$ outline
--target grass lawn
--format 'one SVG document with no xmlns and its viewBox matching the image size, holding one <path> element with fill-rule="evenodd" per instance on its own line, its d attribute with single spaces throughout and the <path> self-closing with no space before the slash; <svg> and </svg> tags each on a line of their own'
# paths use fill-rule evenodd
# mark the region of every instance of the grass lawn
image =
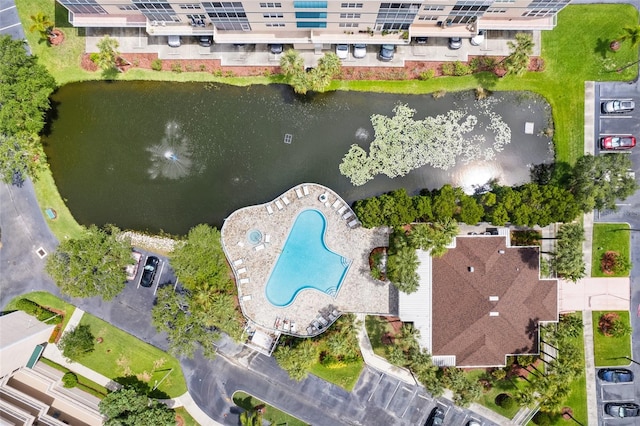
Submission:
<svg viewBox="0 0 640 426">
<path fill-rule="evenodd" d="M 516 405 L 512 408 L 508 410 L 496 404 L 495 399 L 500 394 L 505 393 L 513 395 L 518 388 L 525 386 L 525 381 L 521 379 L 513 379 L 513 381 L 507 380 L 503 380 L 496 382 L 494 386 L 488 391 L 483 393 L 480 399 L 476 402 L 505 417 L 511 419 L 516 414 L 520 407 Z M 485 370 L 472 370 L 466 373 L 471 380 L 478 380 L 485 374 Z"/>
<path fill-rule="evenodd" d="M 146 343 L 127 333 L 116 328 L 102 320 L 85 313 L 82 318 L 81 325 L 90 325 L 92 333 L 97 339 L 102 338 L 104 342 L 95 344 L 95 350 L 76 361 L 112 379 L 134 376 L 153 387 L 156 380 L 161 383 L 157 389 L 172 398 L 184 394 L 187 390 L 186 385 L 179 362 L 176 358 Z"/>
<path fill-rule="evenodd" d="M 78 379 L 78 383 L 76 387 L 97 397 L 101 399 L 105 397 L 109 392 L 106 388 L 96 383 L 85 377 L 74 372 Z M 66 373 L 72 371 L 65 367 L 45 358 L 41 358 L 39 361 L 49 366 L 54 368 L 59 371 Z"/>
<path fill-rule="evenodd" d="M 184 407 L 179 407 L 174 409 L 176 415 L 181 417 L 184 421 L 183 425 L 186 426 L 200 426 L 200 425 L 188 412 Z"/>
<path fill-rule="evenodd" d="M 266 405 L 266 409 L 262 419 L 269 421 L 271 425 L 305 426 L 308 425 L 307 424 L 298 419 L 271 406 Z M 233 400 L 236 405 L 246 410 L 252 409 L 257 406 L 265 403 L 244 392 L 236 392 L 233 396 Z"/>
<path fill-rule="evenodd" d="M 38 291 L 19 296 L 10 301 L 6 306 L 5 311 L 11 311 L 16 310 L 16 304 L 19 299 L 25 298 L 46 308 L 49 307 L 58 310 L 64 311 L 64 318 L 61 330 L 65 328 L 72 315 L 75 310 L 75 306 L 69 304 L 50 293 L 42 291 Z"/>
<path fill-rule="evenodd" d="M 593 228 L 592 259 L 592 264 L 591 277 L 624 277 L 629 276 L 629 269 L 620 273 L 612 275 L 607 275 L 602 271 L 600 266 L 602 256 L 608 251 L 614 251 L 630 260 L 630 228 L 628 224 L 624 223 L 596 223 Z"/>
<path fill-rule="evenodd" d="M 606 336 L 599 331 L 598 326 L 599 319 L 601 315 L 610 311 L 592 311 L 593 321 L 594 348 L 595 364 L 598 367 L 626 365 L 630 362 L 622 357 L 631 357 L 631 340 L 630 336 L 620 337 L 610 337 Z M 630 323 L 629 311 L 613 311 L 620 315 L 620 320 Z"/>
<path fill-rule="evenodd" d="M 341 387 L 348 391 L 352 391 L 360 375 L 364 365 L 363 359 L 359 359 L 358 361 L 344 364 L 337 366 L 331 366 L 327 367 L 317 362 L 309 369 L 309 372 L 325 380 Z"/>
<path fill-rule="evenodd" d="M 389 324 L 383 317 L 368 315 L 365 318 L 365 327 L 374 353 L 379 356 L 385 358 L 386 356 L 385 346 L 382 342 L 382 338 L 384 334 L 392 332 L 392 328 Z"/>
</svg>

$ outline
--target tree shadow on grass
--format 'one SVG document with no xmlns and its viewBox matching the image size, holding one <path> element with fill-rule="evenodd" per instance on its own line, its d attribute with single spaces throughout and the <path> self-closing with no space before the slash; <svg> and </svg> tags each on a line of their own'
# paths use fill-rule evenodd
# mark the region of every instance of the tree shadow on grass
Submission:
<svg viewBox="0 0 640 426">
<path fill-rule="evenodd" d="M 158 389 L 153 390 L 149 383 L 144 382 L 140 380 L 135 376 L 123 376 L 112 379 L 116 382 L 123 386 L 123 387 L 132 388 L 139 394 L 149 396 L 147 397 L 158 399 L 172 399 L 169 395 L 162 391 Z"/>
<path fill-rule="evenodd" d="M 611 41 L 606 39 L 598 38 L 596 45 L 594 48 L 594 53 L 599 54 L 604 60 L 606 57 L 608 52 L 610 52 L 610 45 Z"/>
<path fill-rule="evenodd" d="M 498 77 L 494 73 L 486 71 L 473 74 L 474 79 L 475 78 L 479 85 L 486 89 L 494 89 L 498 81 Z"/>
</svg>

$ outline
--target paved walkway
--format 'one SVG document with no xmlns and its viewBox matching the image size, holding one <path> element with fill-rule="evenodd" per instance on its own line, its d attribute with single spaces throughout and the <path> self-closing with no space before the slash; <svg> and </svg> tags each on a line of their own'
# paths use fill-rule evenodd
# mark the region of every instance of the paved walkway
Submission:
<svg viewBox="0 0 640 426">
<path fill-rule="evenodd" d="M 594 349 L 593 337 L 592 314 L 590 310 L 586 310 L 582 311 L 583 323 L 584 349 L 585 357 L 585 367 L 587 394 L 587 406 L 588 424 L 594 425 L 598 424 L 597 404 L 595 374 Z"/>
</svg>

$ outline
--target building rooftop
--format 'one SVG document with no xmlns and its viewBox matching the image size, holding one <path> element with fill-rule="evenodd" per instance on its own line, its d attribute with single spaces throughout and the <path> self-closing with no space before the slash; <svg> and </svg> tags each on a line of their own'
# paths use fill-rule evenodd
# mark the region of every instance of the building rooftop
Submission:
<svg viewBox="0 0 640 426">
<path fill-rule="evenodd" d="M 442 258 L 434 258 L 432 264 L 432 355 L 437 356 L 456 356 L 456 366 L 476 367 L 505 365 L 505 356 L 512 354 L 538 354 L 538 323 L 558 320 L 558 285 L 555 279 L 539 279 L 539 247 L 508 247 L 505 236 L 459 236 L 456 240 L 456 247 L 451 249 Z"/>
</svg>

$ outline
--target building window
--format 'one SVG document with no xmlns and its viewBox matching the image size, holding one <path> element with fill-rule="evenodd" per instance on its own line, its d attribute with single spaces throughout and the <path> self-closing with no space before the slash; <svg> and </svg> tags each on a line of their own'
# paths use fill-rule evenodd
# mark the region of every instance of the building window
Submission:
<svg viewBox="0 0 640 426">
<path fill-rule="evenodd" d="M 524 13 L 520 16 L 527 17 L 546 17 L 552 15 L 556 13 L 555 9 L 534 9 L 536 10 L 531 10 Z"/>
<path fill-rule="evenodd" d="M 490 13 L 497 14 L 506 13 L 507 11 L 507 9 L 501 8 L 490 8 L 488 9 L 487 9 L 486 13 Z"/>
<path fill-rule="evenodd" d="M 326 9 L 327 7 L 327 1 L 294 1 L 294 8 L 315 8 L 317 9 L 322 8 Z"/>
<path fill-rule="evenodd" d="M 280 8 L 282 7 L 281 3 L 277 2 L 279 3 L 268 2 L 270 3 L 260 3 L 260 7 L 263 8 Z"/>
<path fill-rule="evenodd" d="M 341 13 L 340 16 L 341 19 L 360 19 L 361 15 L 360 13 Z"/>
<path fill-rule="evenodd" d="M 297 21 L 296 24 L 297 28 L 326 28 L 326 22 L 322 21 Z"/>
<path fill-rule="evenodd" d="M 128 11 L 138 10 L 138 8 L 134 5 L 122 5 L 118 6 L 118 8 L 119 10 Z"/>
<path fill-rule="evenodd" d="M 339 27 L 346 28 L 356 28 L 360 25 L 357 23 L 352 22 L 348 22 L 346 23 L 341 23 L 340 22 Z"/>
<path fill-rule="evenodd" d="M 428 11 L 443 11 L 445 7 L 446 6 L 440 5 L 425 5 L 423 8 L 423 10 Z"/>
<path fill-rule="evenodd" d="M 179 7 L 180 9 L 185 10 L 197 10 L 201 8 L 200 4 L 180 4 Z"/>
<path fill-rule="evenodd" d="M 285 27 L 285 24 L 283 23 L 265 23 L 266 27 Z"/>
<path fill-rule="evenodd" d="M 382 30 L 406 30 L 414 20 L 422 5 L 419 3 L 381 3 L 376 20 L 376 26 L 378 27 L 382 26 Z"/>
<path fill-rule="evenodd" d="M 251 30 L 250 25 L 245 12 L 240 2 L 204 2 L 202 3 L 212 23 L 215 25 L 216 29 L 222 30 L 249 31 Z"/>
<path fill-rule="evenodd" d="M 107 12 L 98 4 L 96 0 L 61 0 L 60 3 L 67 8 L 70 12 L 80 14 L 107 14 Z"/>
<path fill-rule="evenodd" d="M 341 8 L 361 8 L 363 7 L 363 3 L 341 3 Z"/>
<path fill-rule="evenodd" d="M 269 19 L 270 18 L 283 18 L 283 13 L 263 13 L 263 18 Z"/>
<path fill-rule="evenodd" d="M 429 15 L 419 15 L 418 18 L 419 21 L 434 21 L 439 19 L 439 16 Z"/>
<path fill-rule="evenodd" d="M 495 3 L 515 3 L 515 0 L 495 0 Z"/>
<path fill-rule="evenodd" d="M 325 12 L 296 12 L 295 15 L 296 19 L 323 19 L 327 17 L 327 13 Z"/>
<path fill-rule="evenodd" d="M 185 16 L 192 21 L 203 21 L 205 20 L 207 16 L 204 14 L 189 14 Z"/>
</svg>

